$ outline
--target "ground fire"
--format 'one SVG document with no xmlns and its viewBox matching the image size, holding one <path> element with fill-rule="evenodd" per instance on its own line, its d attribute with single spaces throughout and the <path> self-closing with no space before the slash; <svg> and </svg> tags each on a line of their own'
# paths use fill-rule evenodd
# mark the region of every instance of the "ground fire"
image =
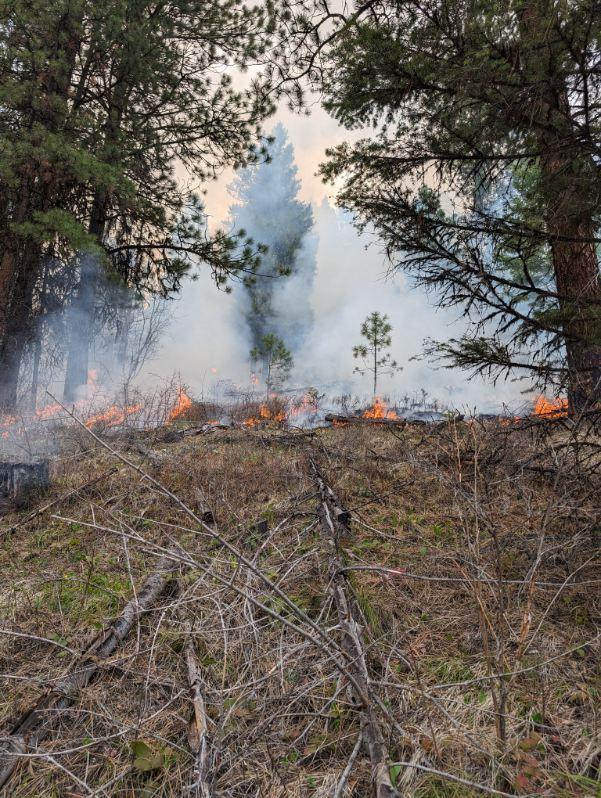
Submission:
<svg viewBox="0 0 601 798">
<path fill-rule="evenodd" d="M 363 415 L 365 418 L 380 419 L 398 419 L 399 417 L 395 410 L 389 408 L 384 400 L 379 397 L 375 397 L 371 407 L 364 411 Z"/>
<path fill-rule="evenodd" d="M 549 400 L 542 395 L 537 398 L 534 408 L 534 415 L 538 416 L 555 417 L 563 417 L 568 415 L 568 403 L 567 399 Z"/>
<path fill-rule="evenodd" d="M 168 416 L 168 421 L 173 421 L 184 414 L 192 407 L 192 401 L 183 388 L 179 388 L 177 399 Z"/>
</svg>

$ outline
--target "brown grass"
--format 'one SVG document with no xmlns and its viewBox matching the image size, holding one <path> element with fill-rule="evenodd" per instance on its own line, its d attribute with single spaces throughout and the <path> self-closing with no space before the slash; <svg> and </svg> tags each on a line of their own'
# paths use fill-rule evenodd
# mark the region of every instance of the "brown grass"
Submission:
<svg viewBox="0 0 601 798">
<path fill-rule="evenodd" d="M 570 430 L 512 429 L 497 426 L 460 423 L 398 430 L 359 428 L 321 430 L 312 438 L 278 437 L 276 430 L 221 431 L 154 447 L 153 463 L 128 449 L 127 456 L 192 508 L 195 488 L 201 487 L 216 515 L 219 534 L 255 567 L 246 566 L 145 478 L 126 465 L 93 488 L 5 537 L 0 554 L 3 578 L 0 648 L 4 697 L 0 718 L 5 735 L 17 716 L 77 660 L 64 647 L 81 651 L 91 636 L 117 614 L 156 563 L 158 547 L 176 546 L 183 562 L 178 592 L 166 594 L 69 710 L 47 720 L 49 736 L 15 771 L 6 793 L 15 796 L 182 796 L 193 775 L 187 731 L 192 712 L 182 651 L 190 625 L 205 685 L 215 791 L 227 796 L 330 796 L 358 739 L 358 717 L 331 657 L 302 618 L 302 612 L 337 641 L 336 616 L 327 596 L 327 551 L 316 516 L 316 497 L 308 466 L 309 455 L 318 459 L 329 481 L 353 514 L 352 530 L 344 542 L 350 581 L 361 611 L 371 679 L 382 704 L 381 718 L 393 760 L 408 763 L 393 770 L 401 794 L 418 798 L 482 795 L 457 779 L 513 795 L 599 796 L 599 675 L 598 671 L 599 525 L 594 437 L 587 432 L 588 447 Z M 55 466 L 55 495 L 68 491 L 114 465 L 115 457 L 92 440 L 87 451 L 64 455 Z M 370 795 L 369 763 L 361 752 L 349 778 L 345 795 Z M 154 769 L 143 771 L 132 755 L 132 741 L 143 740 L 152 749 Z M 273 592 L 256 571 L 283 590 L 294 607 Z M 18 517 L 3 518 L 1 529 L 8 530 Z M 260 520 L 268 521 L 268 533 L 256 529 Z"/>
</svg>

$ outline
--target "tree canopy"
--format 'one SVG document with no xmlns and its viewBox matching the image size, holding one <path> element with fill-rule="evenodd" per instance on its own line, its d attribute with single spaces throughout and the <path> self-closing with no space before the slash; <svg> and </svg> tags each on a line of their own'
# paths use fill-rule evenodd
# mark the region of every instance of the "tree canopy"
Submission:
<svg viewBox="0 0 601 798">
<path fill-rule="evenodd" d="M 347 128 L 369 128 L 369 138 L 332 149 L 322 174 L 327 178 L 344 180 L 339 202 L 354 213 L 360 226 L 374 227 L 385 246 L 393 269 L 405 269 L 444 306 L 462 306 L 471 322 L 468 334 L 457 339 L 430 344 L 429 351 L 456 365 L 493 375 L 526 374 L 536 382 L 568 388 L 571 407 L 582 410 L 599 400 L 601 379 L 600 286 L 596 248 L 599 240 L 601 119 L 601 69 L 598 58 L 601 20 L 591 0 L 557 4 L 548 0 L 488 1 L 411 0 L 401 3 L 380 0 L 360 6 L 340 23 L 335 37 L 322 37 L 311 72 L 325 93 L 327 109 Z"/>
<path fill-rule="evenodd" d="M 171 0 L 157 3 L 144 0 L 116 0 L 99 5 L 86 0 L 51 2 L 0 2 L 0 188 L 4 201 L 0 214 L 0 360 L 3 378 L 0 406 L 14 407 L 18 374 L 36 310 L 43 263 L 50 257 L 77 276 L 69 282 L 64 296 L 85 304 L 90 302 L 85 268 L 90 256 L 122 280 L 146 291 L 173 291 L 185 270 L 198 261 L 207 262 L 218 278 L 257 267 L 256 254 L 223 232 L 209 236 L 200 206 L 175 170 L 184 167 L 195 182 L 213 178 L 226 165 L 250 161 L 260 153 L 260 124 L 274 108 L 259 80 L 249 80 L 245 90 L 233 87 L 230 66 L 239 68 L 261 60 L 273 29 L 269 10 L 237 0 L 222 0 L 209 4 L 191 0 Z"/>
</svg>

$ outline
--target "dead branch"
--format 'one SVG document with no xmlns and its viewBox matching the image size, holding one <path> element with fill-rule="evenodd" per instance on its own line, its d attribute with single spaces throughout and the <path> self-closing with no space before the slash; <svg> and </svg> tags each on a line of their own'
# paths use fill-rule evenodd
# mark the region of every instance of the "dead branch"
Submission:
<svg viewBox="0 0 601 798">
<path fill-rule="evenodd" d="M 0 790 L 7 783 L 22 756 L 30 749 L 35 749 L 49 731 L 42 726 L 49 710 L 55 715 L 72 704 L 79 690 L 87 686 L 100 669 L 100 663 L 111 655 L 124 640 L 140 617 L 151 609 L 170 581 L 179 565 L 178 559 L 166 556 L 159 559 L 155 571 L 148 576 L 135 597 L 127 603 L 119 617 L 99 633 L 83 652 L 75 667 L 48 691 L 28 710 L 21 717 L 9 733 L 4 751 L 0 752 Z"/>
<path fill-rule="evenodd" d="M 323 532 L 329 547 L 329 590 L 338 614 L 339 624 L 342 634 L 342 650 L 347 661 L 347 667 L 354 675 L 354 684 L 349 686 L 350 698 L 361 714 L 361 736 L 371 761 L 374 798 L 392 798 L 399 795 L 391 782 L 388 751 L 375 709 L 375 701 L 373 700 L 361 627 L 357 620 L 358 610 L 348 588 L 347 581 L 344 571 L 344 560 L 339 537 L 349 530 L 337 519 L 338 507 L 332 498 L 335 494 L 329 488 L 316 463 L 311 460 L 311 469 L 319 491 L 321 503 L 320 512 Z"/>
<path fill-rule="evenodd" d="M 199 798 L 212 798 L 213 792 L 211 784 L 208 730 L 208 718 L 203 689 L 203 681 L 196 655 L 192 634 L 189 633 L 184 647 L 191 698 L 194 710 L 194 714 L 188 729 L 188 742 L 191 750 L 194 755 L 194 781 L 190 788 L 189 792 Z"/>
</svg>

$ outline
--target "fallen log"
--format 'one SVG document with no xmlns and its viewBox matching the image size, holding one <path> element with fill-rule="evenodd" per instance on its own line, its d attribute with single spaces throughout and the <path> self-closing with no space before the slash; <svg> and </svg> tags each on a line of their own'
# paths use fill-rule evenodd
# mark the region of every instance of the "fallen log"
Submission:
<svg viewBox="0 0 601 798">
<path fill-rule="evenodd" d="M 340 500 L 331 487 L 327 484 L 316 465 L 312 461 L 312 465 L 315 479 L 321 496 L 326 499 L 336 521 L 348 529 L 351 519 L 351 513 L 345 508 Z"/>
<path fill-rule="evenodd" d="M 0 790 L 4 787 L 24 754 L 39 745 L 49 731 L 43 725 L 49 713 L 52 718 L 72 704 L 79 690 L 87 686 L 101 668 L 101 663 L 111 655 L 127 636 L 140 617 L 150 610 L 171 580 L 180 563 L 174 554 L 173 558 L 166 556 L 160 558 L 156 569 L 145 581 L 135 597 L 127 603 L 119 617 L 99 633 L 82 653 L 81 657 L 68 674 L 59 680 L 29 709 L 25 712 L 5 737 L 4 745 L 0 752 Z"/>
<path fill-rule="evenodd" d="M 383 733 L 375 709 L 375 701 L 372 696 L 365 646 L 362 635 L 361 626 L 357 619 L 360 615 L 355 599 L 348 587 L 343 554 L 339 541 L 349 530 L 336 519 L 336 510 L 331 498 L 333 494 L 315 462 L 311 460 L 311 467 L 320 495 L 320 509 L 321 527 L 329 548 L 329 590 L 337 611 L 339 624 L 342 634 L 342 649 L 345 655 L 346 666 L 353 675 L 353 683 L 349 683 L 350 699 L 359 711 L 361 720 L 361 739 L 371 761 L 373 793 L 374 798 L 398 798 L 399 794 L 393 786 L 390 775 L 389 756 Z"/>
<path fill-rule="evenodd" d="M 326 414 L 325 421 L 336 426 L 354 425 L 359 426 L 372 426 L 374 425 L 401 428 L 405 427 L 407 423 L 406 419 L 402 417 L 396 418 L 377 418 L 361 416 L 352 416 L 336 414 Z"/>
</svg>

